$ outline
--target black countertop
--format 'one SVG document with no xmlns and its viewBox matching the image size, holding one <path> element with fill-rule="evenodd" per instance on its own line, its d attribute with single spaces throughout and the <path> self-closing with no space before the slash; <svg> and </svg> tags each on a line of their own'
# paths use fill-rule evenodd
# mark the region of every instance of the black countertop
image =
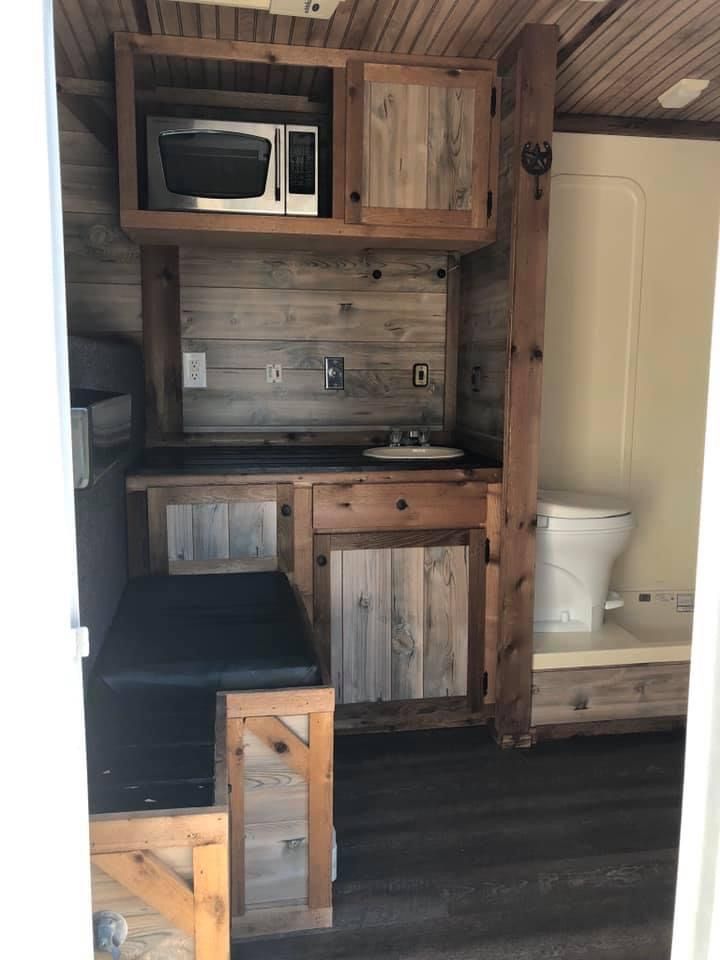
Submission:
<svg viewBox="0 0 720 960">
<path fill-rule="evenodd" d="M 303 473 L 400 471 L 458 469 L 500 469 L 498 461 L 479 454 L 467 453 L 462 457 L 450 460 L 422 461 L 403 461 L 377 460 L 363 456 L 363 447 L 341 446 L 264 445 L 260 446 L 162 447 L 146 449 L 141 460 L 130 473 L 134 475 L 164 475 L 190 473 L 211 475 L 216 474 L 286 474 Z"/>
</svg>

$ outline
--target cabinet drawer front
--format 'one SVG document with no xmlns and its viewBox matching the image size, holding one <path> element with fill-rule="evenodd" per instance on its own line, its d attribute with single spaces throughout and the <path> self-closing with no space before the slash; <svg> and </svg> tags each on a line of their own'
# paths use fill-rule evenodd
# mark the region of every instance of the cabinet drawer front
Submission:
<svg viewBox="0 0 720 960">
<path fill-rule="evenodd" d="M 314 529 L 321 531 L 346 532 L 372 530 L 433 529 L 468 528 L 484 526 L 486 515 L 486 500 L 487 484 L 475 481 L 441 483 L 335 484 L 315 486 L 313 502 Z"/>
<path fill-rule="evenodd" d="M 686 714 L 689 667 L 687 663 L 630 665 L 626 666 L 537 671 L 533 672 L 532 725 L 571 723 L 575 724 L 596 721 L 674 716 Z"/>
</svg>

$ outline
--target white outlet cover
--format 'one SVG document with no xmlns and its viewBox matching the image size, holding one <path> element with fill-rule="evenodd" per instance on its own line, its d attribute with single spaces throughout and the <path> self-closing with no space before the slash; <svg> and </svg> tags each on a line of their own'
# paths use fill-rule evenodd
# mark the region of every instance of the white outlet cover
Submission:
<svg viewBox="0 0 720 960">
<path fill-rule="evenodd" d="M 186 389 L 203 389 L 207 388 L 206 353 L 183 352 L 183 387 Z"/>
</svg>

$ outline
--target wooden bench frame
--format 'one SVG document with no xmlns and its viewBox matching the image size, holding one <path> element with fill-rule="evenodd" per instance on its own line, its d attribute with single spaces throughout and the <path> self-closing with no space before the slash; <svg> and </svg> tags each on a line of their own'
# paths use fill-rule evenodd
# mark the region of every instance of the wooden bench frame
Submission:
<svg viewBox="0 0 720 960">
<path fill-rule="evenodd" d="M 189 939 L 187 951 L 196 960 L 230 960 L 230 915 L 228 849 L 228 811 L 225 805 L 213 807 L 95 815 L 90 818 L 91 863 L 118 884 L 133 897 L 168 921 L 168 936 L 179 935 Z M 185 852 L 192 871 L 191 883 L 162 859 L 165 850 Z M 93 881 L 93 909 L 113 909 L 113 898 L 100 901 L 98 894 L 101 885 Z M 129 917 L 130 937 L 143 935 L 135 930 L 133 921 L 145 921 L 144 917 Z"/>
<path fill-rule="evenodd" d="M 232 934 L 233 938 L 332 926 L 333 756 L 334 691 L 330 686 L 273 690 L 218 693 L 216 744 L 216 800 L 227 801 L 230 817 Z M 248 733 L 257 739 L 295 774 L 307 781 L 307 891 L 303 902 L 278 902 L 268 906 L 248 906 L 245 901 L 249 862 L 246 847 L 246 788 L 252 774 L 246 758 L 246 745 Z M 307 718 L 307 743 L 285 723 L 284 718 Z"/>
</svg>

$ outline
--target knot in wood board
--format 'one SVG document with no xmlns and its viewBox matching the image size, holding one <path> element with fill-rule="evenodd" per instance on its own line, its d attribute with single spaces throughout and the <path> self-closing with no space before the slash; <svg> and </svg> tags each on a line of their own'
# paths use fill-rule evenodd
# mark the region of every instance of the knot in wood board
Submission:
<svg viewBox="0 0 720 960">
<path fill-rule="evenodd" d="M 286 742 L 281 740 L 273 741 L 273 748 L 277 754 L 282 754 L 288 752 L 288 746 Z"/>
</svg>

